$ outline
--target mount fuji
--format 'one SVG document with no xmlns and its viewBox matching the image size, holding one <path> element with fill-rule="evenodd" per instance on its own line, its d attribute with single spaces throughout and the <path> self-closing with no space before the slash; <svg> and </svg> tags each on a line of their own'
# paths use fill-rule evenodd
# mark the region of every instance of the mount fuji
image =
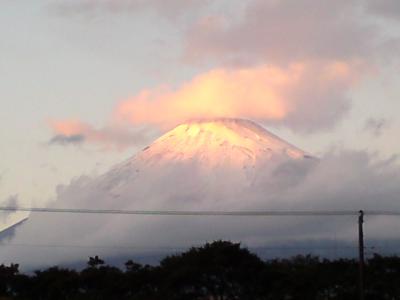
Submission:
<svg viewBox="0 0 400 300">
<path fill-rule="evenodd" d="M 171 210 L 191 211 L 300 210 L 341 210 L 378 209 L 382 208 L 398 210 L 399 179 L 400 169 L 385 161 L 376 163 L 365 153 L 351 151 L 327 154 L 318 159 L 279 138 L 254 122 L 245 119 L 221 119 L 195 120 L 179 125 L 166 133 L 132 157 L 115 166 L 100 176 L 83 176 L 74 179 L 67 185 L 57 187 L 56 199 L 48 206 L 58 208 L 166 211 Z M 81 261 L 89 256 L 100 255 L 108 261 L 112 259 L 145 257 L 157 253 L 158 257 L 177 249 L 183 249 L 209 241 L 220 239 L 239 241 L 247 246 L 259 249 L 279 247 L 296 249 L 289 253 L 278 250 L 268 255 L 299 254 L 295 247 L 299 246 L 307 253 L 319 245 L 328 250 L 340 245 L 350 249 L 355 238 L 354 217 L 325 219 L 313 216 L 309 218 L 261 217 L 183 216 L 140 215 L 50 214 L 32 213 L 27 220 L 0 234 L 0 263 L 18 262 L 27 268 Z M 369 239 L 398 239 L 398 221 L 369 217 Z"/>
<path fill-rule="evenodd" d="M 315 166 L 318 161 L 305 152 L 286 142 L 250 120 L 224 118 L 220 119 L 195 120 L 179 125 L 166 133 L 131 158 L 115 166 L 102 175 L 94 178 L 85 176 L 74 179 L 69 185 L 57 188 L 57 199 L 49 206 L 61 208 L 118 209 L 141 210 L 251 210 L 290 207 L 290 202 L 282 202 L 283 195 L 302 181 L 309 170 Z M 63 245 L 68 242 L 65 246 L 80 245 L 76 249 L 61 256 L 55 254 L 49 249 L 26 253 L 8 252 L 4 257 L 16 257 L 20 263 L 22 257 L 34 257 L 35 262 L 51 262 L 70 261 L 92 253 L 92 247 L 105 244 L 107 247 L 95 253 L 107 255 L 118 255 L 129 250 L 113 249 L 119 245 L 133 244 L 148 248 L 163 246 L 183 245 L 187 246 L 195 244 L 201 241 L 221 238 L 258 240 L 260 235 L 264 236 L 266 223 L 259 220 L 249 227 L 243 226 L 241 220 L 226 220 L 219 219 L 207 220 L 182 217 L 174 218 L 166 216 L 141 216 L 133 217 L 108 215 L 96 216 L 61 214 L 31 214 L 28 220 L 15 228 L 7 240 L 14 244 L 39 243 L 45 245 Z M 268 229 L 273 233 L 279 225 L 269 221 Z"/>
<path fill-rule="evenodd" d="M 193 198 L 214 198 L 218 196 L 228 196 L 232 191 L 240 192 L 251 187 L 255 189 L 259 185 L 276 182 L 278 175 L 299 164 L 311 164 L 316 162 L 310 155 L 281 139 L 250 120 L 222 118 L 224 119 L 195 120 L 180 125 L 166 133 L 136 155 L 121 164 L 117 165 L 101 177 L 98 183 L 104 190 L 117 197 L 142 191 L 144 187 L 159 187 L 162 194 L 180 198 L 184 195 L 189 199 Z"/>
</svg>

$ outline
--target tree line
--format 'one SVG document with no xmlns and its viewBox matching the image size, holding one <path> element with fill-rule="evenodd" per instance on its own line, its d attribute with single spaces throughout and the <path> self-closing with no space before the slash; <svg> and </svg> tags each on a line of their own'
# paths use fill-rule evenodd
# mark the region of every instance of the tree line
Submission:
<svg viewBox="0 0 400 300">
<path fill-rule="evenodd" d="M 87 300 L 96 299 L 169 300 L 203 299 L 222 300 L 329 300 L 357 300 L 357 282 L 358 262 L 354 259 L 345 259 L 329 260 L 310 255 L 301 255 L 286 259 L 274 259 L 264 261 L 239 244 L 226 241 L 217 241 L 200 247 L 194 247 L 183 253 L 168 256 L 161 260 L 159 265 L 153 266 L 140 264 L 131 260 L 127 261 L 124 269 L 107 265 L 99 256 L 90 257 L 86 268 L 79 271 L 58 266 L 36 271 L 30 275 L 20 273 L 18 264 L 0 265 L 0 299 L 33 299 L 42 300 L 83 299 Z M 366 261 L 366 300 L 393 300 L 400 299 L 400 257 L 395 256 L 387 257 L 375 255 Z"/>
</svg>

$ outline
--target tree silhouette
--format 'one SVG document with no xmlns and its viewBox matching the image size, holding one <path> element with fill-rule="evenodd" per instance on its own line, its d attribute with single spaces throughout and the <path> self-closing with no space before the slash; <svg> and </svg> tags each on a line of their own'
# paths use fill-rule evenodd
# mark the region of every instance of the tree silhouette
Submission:
<svg viewBox="0 0 400 300">
<path fill-rule="evenodd" d="M 97 255 L 93 257 L 89 257 L 89 261 L 87 263 L 88 266 L 92 268 L 97 268 L 105 263 L 104 262 L 102 259 L 100 259 Z"/>
<path fill-rule="evenodd" d="M 264 266 L 263 262 L 255 255 L 250 253 L 247 249 L 240 248 L 240 244 L 222 241 L 218 241 L 199 248 L 191 248 L 189 251 L 182 254 L 168 257 L 161 261 L 161 267 L 163 271 L 164 283 L 164 289 L 169 299 L 203 299 L 207 297 L 213 297 L 213 299 L 255 299 L 258 290 L 256 285 L 260 282 L 258 277 Z"/>
<path fill-rule="evenodd" d="M 180 254 L 168 256 L 162 260 L 158 266 L 143 265 L 130 260 L 125 263 L 125 271 L 106 265 L 98 256 L 90 257 L 86 268 L 80 271 L 57 267 L 36 271 L 31 275 L 20 274 L 18 264 L 0 265 L 0 300 L 51 300 L 55 299 L 82 300 L 118 299 L 123 300 L 203 300 L 207 299 L 222 300 L 350 300 L 356 299 L 358 262 L 354 259 L 329 260 L 309 255 L 301 255 L 286 259 L 276 259 L 264 261 L 239 244 L 225 241 L 217 241 L 200 247 L 192 248 Z M 366 283 L 365 300 L 400 300 L 400 258 L 396 256 L 384 257 L 376 254 L 366 261 Z"/>
<path fill-rule="evenodd" d="M 11 285 L 14 277 L 19 273 L 19 265 L 17 264 L 11 264 L 10 266 L 0 265 L 0 297 L 2 297 L 7 296 L 10 289 L 11 289 Z"/>
</svg>

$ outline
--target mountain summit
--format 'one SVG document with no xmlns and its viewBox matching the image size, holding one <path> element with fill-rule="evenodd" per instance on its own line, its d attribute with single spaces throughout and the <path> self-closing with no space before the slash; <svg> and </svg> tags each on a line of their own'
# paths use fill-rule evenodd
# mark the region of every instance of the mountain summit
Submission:
<svg viewBox="0 0 400 300">
<path fill-rule="evenodd" d="M 147 163 L 155 165 L 180 162 L 195 161 L 204 166 L 214 167 L 218 166 L 255 167 L 257 163 L 263 162 L 277 157 L 291 159 L 296 159 L 303 158 L 307 155 L 303 151 L 293 146 L 251 121 L 242 119 L 220 118 L 222 119 L 205 119 L 192 121 L 179 125 L 159 138 L 154 143 L 147 147 L 138 155 L 137 159 Z"/>
</svg>

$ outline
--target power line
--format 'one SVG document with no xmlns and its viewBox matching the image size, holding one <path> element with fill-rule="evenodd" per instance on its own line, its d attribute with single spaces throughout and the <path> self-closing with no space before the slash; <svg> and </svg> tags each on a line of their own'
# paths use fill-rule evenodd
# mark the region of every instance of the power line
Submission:
<svg viewBox="0 0 400 300">
<path fill-rule="evenodd" d="M 364 215 L 368 215 L 385 216 L 400 216 L 400 211 L 381 210 L 380 210 L 364 210 Z"/>
<path fill-rule="evenodd" d="M 62 208 L 43 208 L 21 207 L 0 207 L 0 211 L 19 211 L 30 212 L 53 213 L 63 213 L 106 214 L 144 215 L 162 215 L 167 216 L 171 215 L 182 216 L 278 216 L 293 215 L 297 216 L 320 215 L 346 215 L 353 216 L 359 213 L 356 211 L 308 211 L 304 210 L 300 211 L 288 210 L 282 210 L 266 211 L 262 210 L 256 211 L 189 211 L 167 210 L 127 210 L 95 209 L 84 209 Z"/>
<path fill-rule="evenodd" d="M 1 206 L 0 211 L 19 212 L 57 213 L 91 214 L 107 214 L 130 215 L 183 216 L 356 216 L 359 214 L 359 210 L 256 210 L 248 211 L 244 210 L 238 211 L 219 211 L 215 210 L 197 211 L 187 210 L 183 211 L 177 210 L 127 210 L 105 209 L 85 209 L 63 208 L 28 207 L 21 207 Z M 368 210 L 364 211 L 364 215 L 387 216 L 400 216 L 400 211 L 378 210 Z"/>
<path fill-rule="evenodd" d="M 192 247 L 201 247 L 201 245 L 182 246 L 170 247 L 166 246 L 164 247 L 160 246 L 156 247 L 143 247 L 131 245 L 123 245 L 119 246 L 113 245 L 100 245 L 66 244 L 45 244 L 23 243 L 8 243 L 6 244 L 1 244 L 1 246 L 10 247 L 17 247 L 50 248 L 86 248 L 90 249 L 94 248 L 107 249 L 124 249 L 147 250 L 185 250 Z M 333 248 L 338 249 L 357 249 L 357 246 L 308 246 L 310 247 L 302 246 L 258 246 L 252 247 L 244 246 L 249 249 L 264 250 L 285 250 L 289 251 L 296 250 L 332 250 Z M 365 247 L 368 249 L 374 247 Z"/>
<path fill-rule="evenodd" d="M 196 245 L 178 246 L 148 246 L 126 245 L 106 245 L 72 244 L 47 244 L 25 243 L 7 243 L 3 244 L 0 244 L 1 247 L 30 248 L 65 248 L 88 249 L 110 249 L 152 251 L 183 251 L 193 247 L 201 247 L 201 244 Z M 245 248 L 261 251 L 294 251 L 305 250 L 309 251 L 320 250 L 351 250 L 356 249 L 359 247 L 350 245 L 346 246 L 315 246 L 312 245 L 308 246 L 245 246 Z M 394 249 L 399 249 L 399 245 L 392 245 L 390 246 L 366 246 L 365 249 L 371 254 L 376 250 L 378 251 Z"/>
<path fill-rule="evenodd" d="M 360 264 L 359 273 L 359 299 L 364 300 L 364 290 L 363 286 L 364 276 L 364 252 L 365 250 L 363 234 L 363 220 L 364 215 L 379 216 L 400 216 L 400 211 L 386 210 L 305 210 L 278 210 L 226 211 L 206 210 L 208 211 L 192 211 L 188 210 L 184 211 L 172 210 L 126 210 L 104 209 L 85 209 L 63 208 L 28 207 L 6 206 L 0 207 L 0 211 L 17 212 L 58 213 L 91 214 L 104 214 L 127 215 L 171 216 L 241 216 L 245 217 L 268 216 L 359 216 L 359 260 Z M 336 249 L 338 247 L 332 247 L 332 249 Z M 57 245 L 53 245 L 52 247 L 57 247 Z"/>
</svg>

